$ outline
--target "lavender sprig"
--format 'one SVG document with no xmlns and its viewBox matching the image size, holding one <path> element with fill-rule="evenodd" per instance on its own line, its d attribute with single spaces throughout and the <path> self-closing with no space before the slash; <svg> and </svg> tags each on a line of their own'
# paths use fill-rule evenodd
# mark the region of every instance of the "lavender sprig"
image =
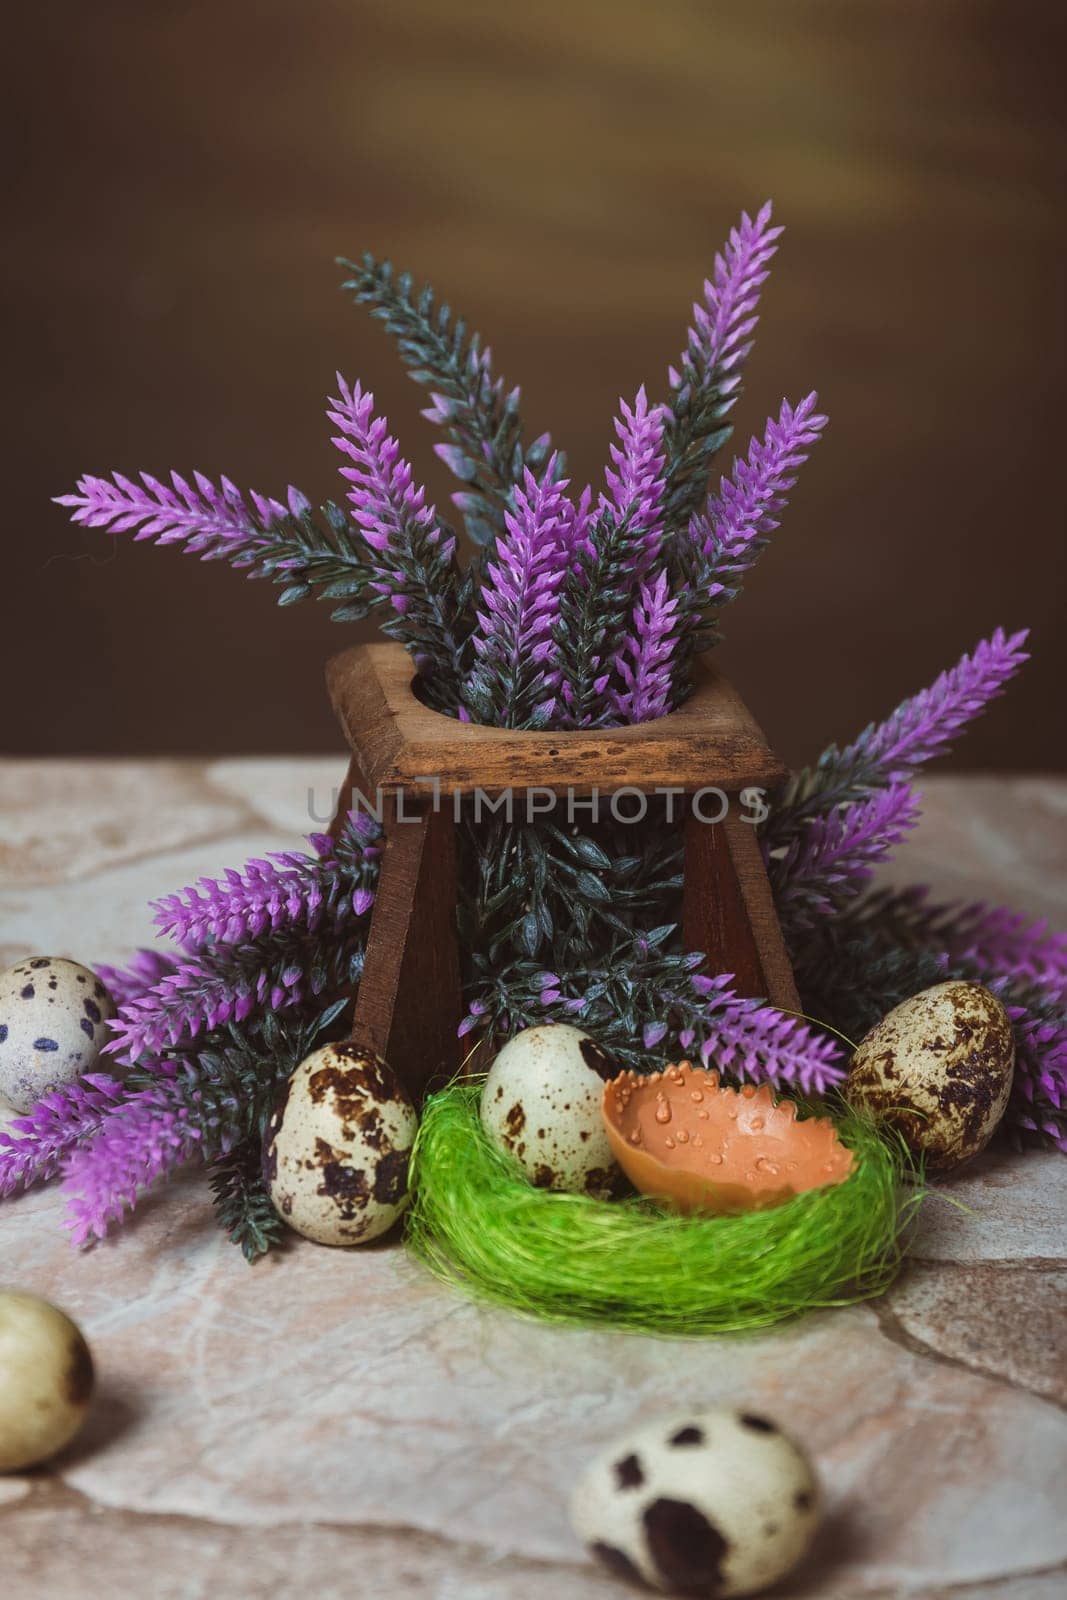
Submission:
<svg viewBox="0 0 1067 1600">
<path fill-rule="evenodd" d="M 641 723 L 665 715 L 672 706 L 672 663 L 679 598 L 669 594 L 669 579 L 666 571 L 662 569 L 651 584 L 642 585 L 634 612 L 632 629 L 615 659 L 615 670 L 624 687 L 613 691 L 611 698 L 614 711 L 622 723 Z"/>
<path fill-rule="evenodd" d="M 88 475 L 77 481 L 78 494 L 55 497 L 58 503 L 71 509 L 74 523 L 115 533 L 134 531 L 134 539 L 179 545 L 206 561 L 224 560 L 251 578 L 265 578 L 284 587 L 277 603 L 288 605 L 317 593 L 319 598 L 346 602 L 331 613 L 334 620 L 351 621 L 365 617 L 379 596 L 368 591 L 369 572 L 360 549 L 355 548 L 346 516 L 328 502 L 317 516 L 304 494 L 290 486 L 286 504 L 251 491 L 251 509 L 235 485 L 223 476 L 220 488 L 198 471 L 191 481 L 172 471 L 170 487 L 148 473 L 140 473 L 141 484 L 117 472 L 112 480 Z"/>
<path fill-rule="evenodd" d="M 105 1236 L 111 1225 L 121 1221 L 145 1190 L 196 1153 L 206 1159 L 227 1153 L 235 1141 L 232 1123 L 238 1109 L 235 1102 L 224 1108 L 217 1098 L 177 1080 L 160 1080 L 157 1084 L 141 1089 L 135 1098 L 111 1112 L 89 1144 L 75 1150 L 67 1162 L 64 1189 L 68 1197 L 67 1226 L 76 1247 Z"/>
<path fill-rule="evenodd" d="M 351 464 L 340 469 L 349 486 L 347 498 L 368 553 L 369 590 L 392 609 L 392 617 L 382 625 L 385 633 L 404 642 L 412 651 L 433 692 L 444 694 L 454 708 L 460 673 L 461 642 L 458 631 L 458 571 L 455 561 L 455 536 L 439 518 L 389 433 L 386 418 L 373 416 L 373 396 L 357 383 L 351 390 L 338 373 L 339 397 L 330 402 L 329 418 L 340 431 L 332 441 Z"/>
<path fill-rule="evenodd" d="M 127 1098 L 126 1086 L 119 1080 L 107 1074 L 89 1074 L 76 1082 L 46 1094 L 27 1115 L 14 1118 L 0 1134 L 0 1198 L 55 1176 L 72 1149 L 98 1131 L 106 1117 Z"/>
<path fill-rule="evenodd" d="M 733 993 L 731 974 L 708 976 L 695 970 L 705 959 L 698 953 L 672 957 L 659 954 L 648 936 L 637 935 L 624 959 L 618 951 L 611 964 L 571 965 L 563 972 L 541 970 L 533 962 L 517 962 L 485 979 L 475 989 L 460 1031 L 471 1036 L 507 1037 L 517 1029 L 550 1021 L 568 1021 L 590 1029 L 624 1064 L 647 1069 L 649 1054 L 664 1045 L 668 1053 L 694 1055 L 735 1080 L 761 1082 L 809 1094 L 822 1094 L 844 1078 L 836 1042 L 799 1019 L 755 999 L 742 998 Z"/>
<path fill-rule="evenodd" d="M 710 495 L 703 511 L 690 520 L 684 564 L 691 576 L 696 604 L 711 601 L 718 610 L 739 595 L 741 578 L 749 572 L 775 529 L 800 469 L 829 420 L 815 410 L 818 395 L 813 391 L 794 408 L 784 399 L 777 418 L 768 418 L 763 440 L 752 437 L 747 458 L 735 460 L 731 477 L 722 478 L 718 493 Z"/>
<path fill-rule="evenodd" d="M 129 1002 L 139 998 L 177 970 L 179 957 L 169 952 L 143 948 L 136 951 L 125 968 L 100 964 L 96 969 L 97 975 L 105 985 L 117 1008 L 121 1008 Z"/>
<path fill-rule="evenodd" d="M 868 796 L 869 792 L 906 778 L 925 762 L 946 751 L 952 739 L 993 700 L 1028 657 L 1023 649 L 1027 629 L 1010 636 L 998 628 L 990 639 L 982 642 L 953 668 L 942 673 L 931 687 L 904 701 L 882 724 L 870 724 L 853 743 L 843 748 L 828 746 L 814 767 L 806 768 L 789 780 L 777 798 L 762 836 L 768 853 L 788 847 L 816 817 L 827 816 L 840 805 Z"/>
<path fill-rule="evenodd" d="M 327 835 L 311 835 L 309 842 L 316 852 L 315 857 L 297 852 L 272 852 L 267 860 L 249 860 L 241 871 L 227 870 L 223 881 L 203 877 L 198 884 L 154 902 L 156 927 L 188 950 L 216 940 L 228 944 L 250 943 L 274 930 L 299 928 L 311 934 L 323 927 L 334 930 L 366 915 L 373 903 L 379 853 L 375 842 L 381 830 L 367 813 L 353 811 L 337 844 Z M 160 973 L 158 982 L 173 975 L 173 971 Z"/>
<path fill-rule="evenodd" d="M 485 565 L 478 601 L 477 624 L 471 639 L 476 661 L 464 687 L 464 700 L 480 720 L 512 727 L 546 724 L 553 712 L 560 673 L 559 650 L 554 636 L 559 610 L 559 595 L 575 512 L 565 493 L 567 481 L 556 478 L 557 461 L 551 460 L 540 483 L 530 472 L 514 495 L 515 509 L 505 514 L 505 534 L 497 541 L 495 557 Z"/>
<path fill-rule="evenodd" d="M 679 369 L 669 369 L 672 420 L 668 428 L 667 515 L 684 526 L 704 498 L 711 457 L 732 431 L 720 423 L 739 397 L 742 365 L 751 348 L 760 293 L 782 229 L 771 225 L 771 206 L 768 201 L 753 220 L 743 213 L 740 225 L 731 232 L 726 249 L 716 257 L 712 277 L 704 283 L 704 303 L 693 306 L 693 321 Z"/>
<path fill-rule="evenodd" d="M 362 937 L 358 928 L 348 929 L 343 937 L 334 929 L 321 927 L 311 934 L 279 927 L 260 943 L 208 946 L 178 965 L 175 971 L 142 996 L 125 1003 L 111 1023 L 112 1038 L 105 1050 L 123 1064 L 133 1064 L 162 1051 L 188 1049 L 205 1034 L 230 1022 L 241 1023 L 265 1010 L 277 1014 L 299 1010 L 313 998 L 339 990 L 357 979 L 362 967 Z"/>
<path fill-rule="evenodd" d="M 909 784 L 895 784 L 866 801 L 852 803 L 816 820 L 790 843 L 784 854 L 771 858 L 767 867 L 781 923 L 791 932 L 815 926 L 821 919 L 831 916 L 848 900 L 860 893 L 872 876 L 875 865 L 887 859 L 892 849 L 919 818 L 919 798 Z"/>
<path fill-rule="evenodd" d="M 635 578 L 642 579 L 661 549 L 665 529 L 664 436 L 664 410 L 659 407 L 649 407 L 645 389 L 642 385 L 632 407 L 620 400 L 620 414 L 614 423 L 619 442 L 609 447 L 612 466 L 605 474 L 615 508 L 620 518 L 628 522 L 635 549 Z"/>
<path fill-rule="evenodd" d="M 204 475 L 195 471 L 192 483 L 176 472 L 171 472 L 171 486 L 142 471 L 140 484 L 116 471 L 111 479 L 86 474 L 77 482 L 78 493 L 56 497 L 55 502 L 71 509 L 74 523 L 115 533 L 133 532 L 135 541 L 150 540 L 161 545 L 180 543 L 203 559 L 233 558 L 254 553 L 268 541 L 266 529 L 307 509 L 307 499 L 290 486 L 288 507 L 273 498 L 250 492 L 251 513 L 240 490 L 225 476 L 218 487 Z"/>
</svg>

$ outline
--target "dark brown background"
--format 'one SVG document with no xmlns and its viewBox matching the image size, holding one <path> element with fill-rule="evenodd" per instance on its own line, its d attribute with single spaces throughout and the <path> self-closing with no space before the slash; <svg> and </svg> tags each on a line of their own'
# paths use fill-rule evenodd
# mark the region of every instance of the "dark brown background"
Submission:
<svg viewBox="0 0 1067 1600">
<path fill-rule="evenodd" d="M 21 9 L 6 100 L 16 184 L 4 225 L 6 441 L 4 747 L 20 752 L 325 750 L 335 741 L 321 686 L 321 660 L 347 637 L 313 604 L 278 613 L 271 589 L 167 552 L 72 529 L 48 499 L 86 470 L 198 468 L 275 494 L 290 478 L 318 499 L 340 492 L 322 408 L 336 366 L 372 386 L 437 498 L 451 486 L 386 338 L 339 294 L 332 257 L 370 247 L 429 278 L 491 338 L 499 369 L 523 385 L 528 422 L 567 447 L 575 476 L 600 480 L 615 400 L 646 377 L 657 395 L 680 344 L 690 302 L 735 214 L 771 195 L 787 228 L 737 424 L 744 441 L 782 397 L 816 386 L 832 421 L 774 547 L 730 617 L 725 660 L 785 758 L 798 761 L 885 711 L 997 624 L 1033 626 L 1036 658 L 1015 690 L 966 740 L 960 765 L 1048 769 L 1062 766 L 1063 600 L 1063 9 L 1058 0 L 821 0 L 503 4 L 498 0 L 222 0 L 182 5 L 71 0 Z"/>
</svg>

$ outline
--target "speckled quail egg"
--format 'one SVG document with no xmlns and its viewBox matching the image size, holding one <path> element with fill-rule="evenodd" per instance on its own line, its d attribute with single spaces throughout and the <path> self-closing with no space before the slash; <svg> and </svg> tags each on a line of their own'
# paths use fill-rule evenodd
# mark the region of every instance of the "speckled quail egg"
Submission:
<svg viewBox="0 0 1067 1600">
<path fill-rule="evenodd" d="M 264 1177 L 274 1207 L 293 1230 L 319 1243 L 335 1246 L 362 1244 L 386 1232 L 408 1204 L 407 1172 L 417 1126 L 417 1113 L 395 1074 L 376 1053 L 355 1044 L 337 1043 L 316 1050 L 299 1065 L 282 1092 L 265 1136 Z"/>
<path fill-rule="evenodd" d="M 57 1308 L 31 1294 L 0 1291 L 0 1472 L 18 1471 L 44 1461 L 63 1449 L 80 1429 L 88 1411 L 93 1385 L 93 1364 L 87 1343 L 76 1325 Z"/>
<path fill-rule="evenodd" d="M 0 1093 L 19 1113 L 27 1113 L 45 1093 L 69 1083 L 96 1067 L 99 1055 L 108 1038 L 107 1023 L 116 1011 L 113 1001 L 93 971 L 64 958 L 31 957 L 0 974 Z"/>
<path fill-rule="evenodd" d="M 621 1182 L 621 1173 L 614 1159 L 600 1111 L 604 1082 L 617 1075 L 620 1064 L 583 1031 L 563 1023 L 534 1026 L 515 1035 L 499 1052 L 488 1074 L 480 1102 L 481 1123 L 493 1144 L 516 1159 L 535 1186 L 607 1198 Z"/>
<path fill-rule="evenodd" d="M 663 1592 L 722 1597 L 752 1595 L 774 1583 L 799 1562 L 808 1549 L 819 1521 L 819 1494 L 813 1471 L 803 1452 L 766 1417 L 749 1411 L 710 1410 L 677 1416 L 637 1428 L 601 1455 L 585 1472 L 571 1499 L 571 1521 L 578 1536 L 615 1575 L 647 1584 Z"/>
<path fill-rule="evenodd" d="M 961 981 L 950 981 L 935 986 L 898 1005 L 861 1042 L 850 1063 L 845 1092 L 850 1103 L 895 1127 L 931 1172 L 948 1172 L 986 1147 L 1006 1108 L 1013 1080 L 1014 1044 L 1010 1020 L 1001 1002 L 983 986 Z"/>
</svg>

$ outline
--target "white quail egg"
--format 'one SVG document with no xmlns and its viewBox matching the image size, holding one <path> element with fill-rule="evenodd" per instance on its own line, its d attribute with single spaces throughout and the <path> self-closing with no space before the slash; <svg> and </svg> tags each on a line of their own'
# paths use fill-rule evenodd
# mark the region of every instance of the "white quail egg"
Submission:
<svg viewBox="0 0 1067 1600">
<path fill-rule="evenodd" d="M 264 1146 L 264 1178 L 274 1207 L 289 1226 L 312 1241 L 335 1246 L 362 1244 L 386 1232 L 408 1204 L 407 1172 L 417 1127 L 416 1111 L 395 1074 L 377 1054 L 355 1044 L 336 1043 L 317 1049 L 299 1065 L 283 1090 L 267 1131 Z"/>
<path fill-rule="evenodd" d="M 571 1521 L 578 1536 L 613 1573 L 667 1592 L 720 1597 L 751 1595 L 773 1584 L 800 1561 L 810 1544 L 819 1520 L 819 1491 L 811 1466 L 802 1451 L 764 1416 L 750 1411 L 711 1410 L 679 1415 L 637 1428 L 602 1454 L 585 1472 L 571 1499 Z"/>
<path fill-rule="evenodd" d="M 88 1411 L 93 1385 L 93 1366 L 89 1349 L 78 1327 L 57 1308 L 31 1294 L 0 1291 L 0 1472 L 20 1471 L 57 1454 L 78 1433 Z"/>
<path fill-rule="evenodd" d="M 620 1064 L 583 1031 L 564 1023 L 534 1026 L 515 1035 L 498 1054 L 488 1074 L 480 1102 L 481 1123 L 493 1144 L 515 1158 L 535 1186 L 607 1198 L 622 1179 L 603 1124 L 601 1105 L 604 1083 L 618 1074 Z"/>
<path fill-rule="evenodd" d="M 862 1040 L 851 1061 L 845 1089 L 846 1097 L 856 1108 L 881 1117 L 898 1130 L 931 1172 L 948 1172 L 984 1149 L 1007 1107 L 1013 1079 L 1014 1043 L 1011 1022 L 1003 1005 L 988 989 L 970 982 L 950 981 L 932 987 L 898 1005 Z"/>
<path fill-rule="evenodd" d="M 107 1025 L 116 1008 L 103 984 L 90 969 L 64 958 L 30 957 L 0 974 L 0 1094 L 18 1113 L 27 1113 L 43 1095 L 93 1071 L 109 1035 Z"/>
</svg>

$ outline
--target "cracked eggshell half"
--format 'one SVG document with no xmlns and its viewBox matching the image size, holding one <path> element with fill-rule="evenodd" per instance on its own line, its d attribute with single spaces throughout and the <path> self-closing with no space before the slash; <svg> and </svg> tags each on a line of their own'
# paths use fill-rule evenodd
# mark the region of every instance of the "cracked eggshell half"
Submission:
<svg viewBox="0 0 1067 1600">
<path fill-rule="evenodd" d="M 263 1177 L 275 1210 L 292 1229 L 313 1241 L 332 1246 L 362 1245 L 387 1231 L 408 1205 L 408 1166 L 417 1128 L 417 1113 L 395 1074 L 376 1053 L 354 1044 L 338 1043 L 317 1049 L 298 1066 L 281 1093 L 264 1140 Z"/>
<path fill-rule="evenodd" d="M 723 1409 L 680 1414 L 631 1430 L 595 1460 L 582 1477 L 571 1498 L 571 1522 L 578 1537 L 611 1573 L 667 1593 L 722 1597 L 752 1595 L 775 1583 L 805 1556 L 819 1522 L 819 1496 L 816 1478 L 804 1453 L 765 1416 L 751 1411 Z"/>
<path fill-rule="evenodd" d="M 516 1160 L 534 1186 L 608 1199 L 622 1181 L 600 1113 L 604 1083 L 616 1075 L 620 1065 L 587 1034 L 568 1024 L 547 1024 L 528 1028 L 515 1035 L 499 1052 L 487 1076 L 480 1103 L 481 1122 L 492 1144 Z"/>
</svg>

